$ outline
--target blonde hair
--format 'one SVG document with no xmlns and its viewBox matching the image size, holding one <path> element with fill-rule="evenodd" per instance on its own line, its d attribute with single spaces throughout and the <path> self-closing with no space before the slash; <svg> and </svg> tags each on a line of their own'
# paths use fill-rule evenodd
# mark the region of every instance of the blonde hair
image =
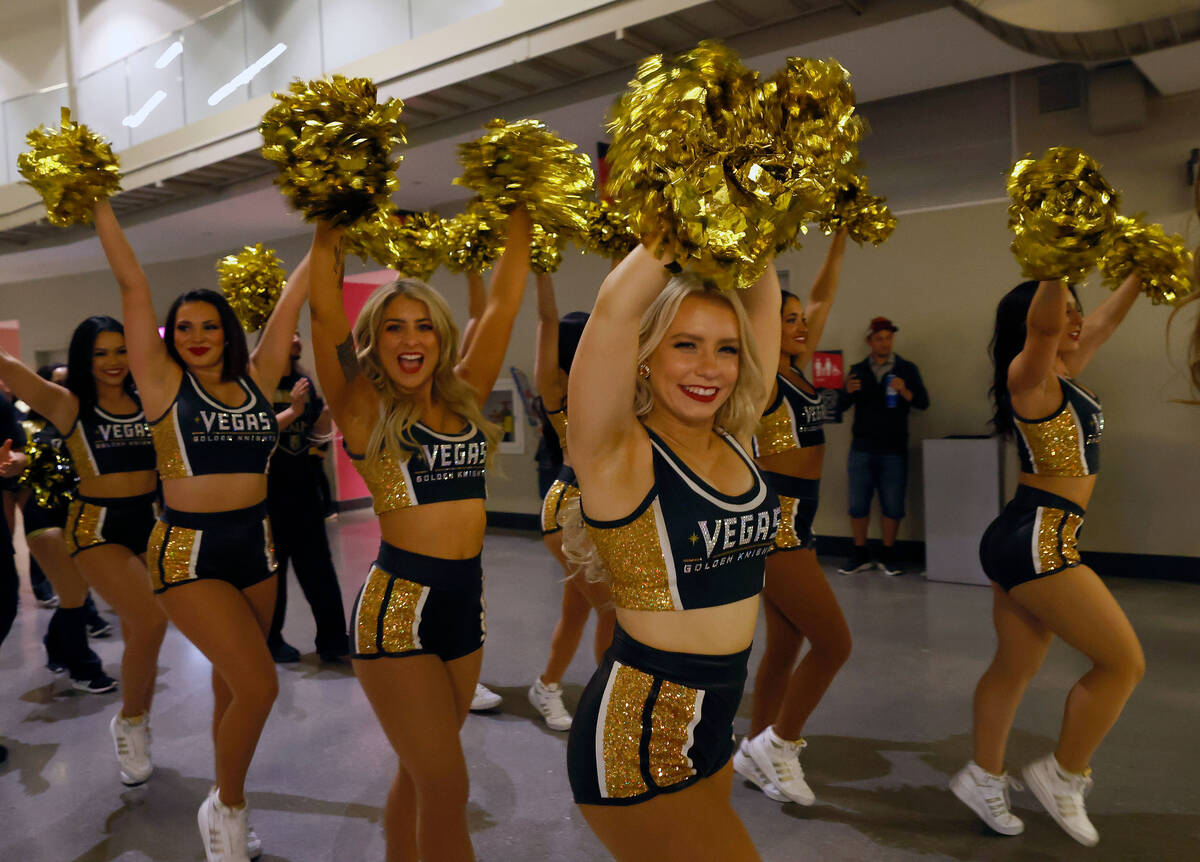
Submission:
<svg viewBox="0 0 1200 862">
<path fill-rule="evenodd" d="M 748 316 L 739 296 L 707 285 L 693 273 L 684 273 L 673 278 L 641 316 L 638 338 L 637 364 L 645 363 L 663 341 L 684 300 L 693 296 L 726 304 L 736 316 L 739 341 L 738 377 L 729 396 L 714 415 L 713 425 L 741 441 L 752 435 L 759 421 L 766 392 L 766 381 Z M 611 582 L 611 576 L 588 532 L 583 517 L 581 496 L 564 503 L 558 514 L 558 521 L 562 528 L 562 547 L 572 574 L 581 575 L 592 582 Z M 654 407 L 654 396 L 649 381 L 639 374 L 636 380 L 634 411 L 637 417 L 646 416 Z"/>
<path fill-rule="evenodd" d="M 358 363 L 362 373 L 380 395 L 381 414 L 372 431 L 365 456 L 369 465 L 376 466 L 389 440 L 396 440 L 402 449 L 413 455 L 420 449 L 410 430 L 419 420 L 419 404 L 389 377 L 377 353 L 376 344 L 388 305 L 397 297 L 406 297 L 425 305 L 439 344 L 438 360 L 433 374 L 433 399 L 483 431 L 487 444 L 487 467 L 491 463 L 503 430 L 483 416 L 475 389 L 457 376 L 459 334 L 446 301 L 424 282 L 409 278 L 400 278 L 380 287 L 369 296 L 353 327 Z"/>
<path fill-rule="evenodd" d="M 684 273 L 673 278 L 643 313 L 639 328 L 637 359 L 639 365 L 647 361 L 660 345 L 685 299 L 692 296 L 726 304 L 735 314 L 739 339 L 739 373 L 731 393 L 714 416 L 714 425 L 740 440 L 748 439 L 758 424 L 766 392 L 765 375 L 757 353 L 757 347 L 747 314 L 739 296 L 705 284 L 696 274 Z M 653 391 L 648 380 L 639 375 L 636 380 L 634 403 L 635 416 L 646 416 L 654 407 Z"/>
</svg>

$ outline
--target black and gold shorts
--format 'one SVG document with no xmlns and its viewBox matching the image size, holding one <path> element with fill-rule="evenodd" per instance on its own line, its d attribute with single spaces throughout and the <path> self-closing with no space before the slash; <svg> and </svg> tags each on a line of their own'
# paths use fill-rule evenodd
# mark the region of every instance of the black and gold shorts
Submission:
<svg viewBox="0 0 1200 862">
<path fill-rule="evenodd" d="M 641 803 L 659 794 L 681 790 L 721 770 L 732 756 L 734 746 L 732 724 L 744 689 L 750 648 L 730 655 L 702 655 L 661 651 L 636 641 L 618 626 L 603 662 L 591 678 L 577 708 L 568 743 L 568 774 L 575 802 L 581 805 L 627 805 Z"/>
<path fill-rule="evenodd" d="M 63 529 L 66 523 L 67 515 L 70 504 L 58 505 L 50 508 L 39 506 L 31 493 L 22 507 L 22 517 L 24 529 L 24 533 L 27 538 L 49 529 Z"/>
<path fill-rule="evenodd" d="M 1015 496 L 985 531 L 980 544 L 980 559 L 986 575 L 1006 591 L 1024 583 L 1058 573 L 1081 564 L 1077 543 L 1078 533 L 1083 523 L 1085 510 L 1065 498 L 1025 485 L 1018 485 Z"/>
<path fill-rule="evenodd" d="M 562 526 L 559 522 L 559 514 L 563 507 L 573 499 L 578 497 L 580 493 L 578 484 L 573 469 L 568 466 L 564 466 L 555 480 L 550 487 L 543 501 L 541 512 L 541 532 L 543 536 L 562 531 Z"/>
<path fill-rule="evenodd" d="M 352 659 L 394 658 L 430 654 L 448 662 L 480 650 L 486 637 L 486 618 L 480 555 L 462 560 L 433 557 L 409 551 L 381 542 L 378 555 L 357 598 L 352 612 L 353 628 Z"/>
<path fill-rule="evenodd" d="M 65 527 L 65 536 L 69 552 L 73 556 L 91 548 L 112 544 L 122 545 L 138 556 L 146 553 L 149 539 L 155 524 L 154 504 L 157 496 L 153 492 L 144 495 L 116 498 L 78 497 L 70 504 Z"/>
<path fill-rule="evenodd" d="M 241 591 L 270 578 L 276 568 L 273 545 L 266 504 L 262 503 L 244 509 L 207 513 L 183 512 L 167 508 L 154 526 L 147 550 L 147 560 L 154 592 L 160 593 L 177 586 L 202 580 L 222 580 Z"/>
<path fill-rule="evenodd" d="M 779 495 L 781 506 L 781 520 L 774 547 L 771 552 L 810 549 L 815 549 L 815 537 L 812 527 L 819 501 L 820 480 L 799 478 L 785 474 L 763 471 L 763 475 L 768 485 Z"/>
</svg>

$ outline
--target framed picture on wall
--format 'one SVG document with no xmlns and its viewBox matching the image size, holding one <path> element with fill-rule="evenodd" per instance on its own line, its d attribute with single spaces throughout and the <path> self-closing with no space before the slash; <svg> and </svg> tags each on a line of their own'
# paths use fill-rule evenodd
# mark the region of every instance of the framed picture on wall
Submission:
<svg viewBox="0 0 1200 862">
<path fill-rule="evenodd" d="M 497 381 L 482 409 L 484 417 L 500 426 L 503 430 L 503 436 L 499 444 L 499 452 L 503 454 L 523 454 L 525 450 L 525 433 L 526 417 L 520 393 L 511 377 L 501 377 Z"/>
</svg>

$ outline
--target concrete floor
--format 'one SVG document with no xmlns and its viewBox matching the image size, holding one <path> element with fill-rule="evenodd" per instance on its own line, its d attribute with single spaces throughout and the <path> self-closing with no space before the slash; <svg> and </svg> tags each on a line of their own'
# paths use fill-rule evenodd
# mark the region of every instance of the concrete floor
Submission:
<svg viewBox="0 0 1200 862">
<path fill-rule="evenodd" d="M 810 723 L 804 763 L 819 803 L 810 809 L 771 803 L 757 791 L 735 782 L 733 801 L 765 860 L 1021 860 L 1200 860 L 1198 631 L 1200 588 L 1177 583 L 1117 580 L 1111 584 L 1143 640 L 1150 670 L 1095 762 L 1096 785 L 1088 805 L 1103 841 L 1090 851 L 1069 840 L 1024 792 L 1013 801 L 1028 830 L 1016 839 L 993 836 L 945 790 L 947 778 L 969 756 L 970 695 L 993 649 L 987 589 L 924 582 L 920 576 L 889 579 L 875 575 L 831 576 L 856 638 L 854 654 Z M 0 740 L 11 752 L 0 774 L 0 860 L 7 862 L 84 862 L 203 859 L 194 814 L 211 781 L 209 665 L 174 629 L 164 645 L 154 720 L 156 774 L 143 789 L 120 786 L 106 726 L 119 696 L 75 694 L 44 671 L 40 638 L 49 616 L 23 591 L 22 609 L 0 656 Z M 572 805 L 565 770 L 565 735 L 546 731 L 525 699 L 525 688 L 541 668 L 560 596 L 557 568 L 535 537 L 496 533 L 485 544 L 489 630 L 482 679 L 506 698 L 501 712 L 469 718 L 462 737 L 471 771 L 470 821 L 478 859 L 589 862 L 608 858 Z M 381 806 L 393 773 L 390 751 L 349 669 L 323 669 L 309 652 L 300 664 L 280 667 L 281 693 L 249 776 L 249 799 L 268 862 L 382 859 Z M 1010 749 L 1010 769 L 1051 748 L 1064 696 L 1085 665 L 1079 656 L 1056 644 L 1020 710 Z M 365 511 L 330 524 L 348 607 L 374 553 L 378 530 Z M 311 651 L 312 620 L 294 584 L 286 635 L 298 648 Z M 573 707 L 590 672 L 586 650 L 581 650 L 567 675 L 567 705 Z M 121 642 L 115 638 L 93 642 L 112 674 L 117 672 Z M 749 698 L 735 729 L 745 730 Z"/>
</svg>

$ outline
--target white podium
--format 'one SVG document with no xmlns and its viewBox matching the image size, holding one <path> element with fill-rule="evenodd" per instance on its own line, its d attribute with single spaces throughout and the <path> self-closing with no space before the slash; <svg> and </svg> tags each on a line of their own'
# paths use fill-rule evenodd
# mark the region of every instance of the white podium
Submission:
<svg viewBox="0 0 1200 862">
<path fill-rule="evenodd" d="M 1002 509 L 1002 441 L 998 438 L 944 438 L 923 440 L 926 576 L 928 580 L 985 585 L 990 583 L 979 562 L 978 546 L 982 533 Z"/>
</svg>

